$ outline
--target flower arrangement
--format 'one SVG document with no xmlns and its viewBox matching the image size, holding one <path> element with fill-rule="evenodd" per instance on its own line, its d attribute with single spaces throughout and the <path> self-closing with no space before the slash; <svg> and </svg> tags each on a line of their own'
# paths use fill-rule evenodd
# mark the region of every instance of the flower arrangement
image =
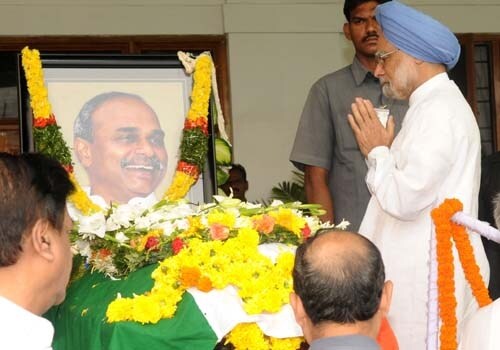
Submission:
<svg viewBox="0 0 500 350">
<path fill-rule="evenodd" d="M 303 337 L 298 337 L 279 339 L 265 336 L 260 329 L 254 322 L 249 324 L 240 324 L 235 327 L 227 337 L 227 342 L 230 342 L 237 349 L 267 350 L 271 349 L 276 350 L 283 350 L 298 349 L 303 341 Z"/>
<path fill-rule="evenodd" d="M 237 291 L 245 311 L 249 315 L 278 312 L 288 301 L 293 284 L 291 275 L 294 259 L 293 248 L 321 228 L 332 227 L 327 224 L 322 224 L 316 216 L 304 215 L 303 210 L 318 216 L 323 213 L 318 206 L 275 201 L 268 207 L 257 204 L 245 203 L 233 198 L 215 196 L 216 203 L 193 207 L 185 203 L 173 203 L 164 201 L 151 208 L 143 208 L 138 205 L 123 205 L 111 208 L 107 215 L 100 213 L 80 218 L 78 230 L 73 233 L 78 237 L 74 247 L 94 269 L 115 277 L 122 276 L 146 264 L 161 261 L 152 274 L 154 285 L 150 292 L 125 299 L 120 296 L 107 307 L 107 322 L 130 321 L 145 323 L 157 323 L 160 319 L 173 317 L 184 294 L 190 287 L 205 292 L 230 286 Z M 238 326 L 231 334 L 229 339 L 237 349 L 271 349 L 297 349 L 302 338 L 276 339 L 264 335 L 255 323 Z M 261 346 L 242 347 L 236 344 L 244 344 L 249 331 L 260 335 L 252 341 L 260 342 Z M 273 258 L 263 251 L 267 246 L 278 243 L 278 252 Z M 344 222 L 339 228 L 344 228 L 348 223 Z"/>
<path fill-rule="evenodd" d="M 467 233 L 465 227 L 454 223 L 451 219 L 455 213 L 462 211 L 463 207 L 462 203 L 456 199 L 446 199 L 439 207 L 434 209 L 431 213 L 436 229 L 438 272 L 437 282 L 439 294 L 438 297 L 439 311 L 442 322 L 442 326 L 440 330 L 440 339 L 441 349 L 446 350 L 457 349 L 457 322 L 455 310 L 457 303 L 455 295 L 454 272 L 454 264 L 452 248 L 452 238 L 455 243 L 461 264 L 464 270 L 465 276 L 480 307 L 487 305 L 492 302 L 475 260 L 472 247 Z"/>
<path fill-rule="evenodd" d="M 277 201 L 267 207 L 257 204 L 245 203 L 233 198 L 215 196 L 216 203 L 195 207 L 183 202 L 174 202 L 162 201 L 149 208 L 140 203 L 113 206 L 106 212 L 98 212 L 89 216 L 79 214 L 77 210 L 71 213 L 78 218 L 73 234 L 74 248 L 77 253 L 85 257 L 91 268 L 115 278 L 123 276 L 141 267 L 176 255 L 194 239 L 209 243 L 218 244 L 229 239 L 236 238 L 243 230 L 252 230 L 258 234 L 256 238 L 257 244 L 268 243 L 282 243 L 296 245 L 325 225 L 320 223 L 318 217 L 305 215 L 301 212 L 306 210 L 316 216 L 322 212 L 317 205 L 309 205 L 297 203 L 284 203 Z"/>
</svg>

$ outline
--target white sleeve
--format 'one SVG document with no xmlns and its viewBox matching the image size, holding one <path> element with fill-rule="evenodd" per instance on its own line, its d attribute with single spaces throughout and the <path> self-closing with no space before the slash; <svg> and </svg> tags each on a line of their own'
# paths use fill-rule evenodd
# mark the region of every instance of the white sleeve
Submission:
<svg viewBox="0 0 500 350">
<path fill-rule="evenodd" d="M 416 218 L 423 209 L 433 204 L 438 195 L 439 189 L 450 170 L 454 160 L 454 138 L 453 127 L 449 113 L 445 108 L 438 112 L 439 106 L 424 107 L 416 117 L 421 119 L 411 125 L 412 129 L 405 135 L 405 139 L 401 141 L 401 152 L 405 152 L 397 160 L 393 151 L 383 146 L 374 148 L 367 156 L 368 171 L 366 179 L 367 185 L 370 191 L 384 211 L 400 220 L 408 221 Z"/>
</svg>

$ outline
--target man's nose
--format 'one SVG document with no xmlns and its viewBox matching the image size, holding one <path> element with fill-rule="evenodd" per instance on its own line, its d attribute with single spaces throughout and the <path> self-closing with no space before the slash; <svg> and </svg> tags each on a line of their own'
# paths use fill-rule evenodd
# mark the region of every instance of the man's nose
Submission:
<svg viewBox="0 0 500 350">
<path fill-rule="evenodd" d="M 378 23 L 375 18 L 367 18 L 369 19 L 365 22 L 366 24 L 366 32 L 373 32 L 377 33 L 379 29 L 379 27 Z"/>
<path fill-rule="evenodd" d="M 153 146 L 147 138 L 143 138 L 139 139 L 136 145 L 136 152 L 143 155 L 150 156 L 154 155 L 154 148 Z"/>
<path fill-rule="evenodd" d="M 383 64 L 380 62 L 378 62 L 374 71 L 374 76 L 378 78 L 384 74 Z"/>
</svg>

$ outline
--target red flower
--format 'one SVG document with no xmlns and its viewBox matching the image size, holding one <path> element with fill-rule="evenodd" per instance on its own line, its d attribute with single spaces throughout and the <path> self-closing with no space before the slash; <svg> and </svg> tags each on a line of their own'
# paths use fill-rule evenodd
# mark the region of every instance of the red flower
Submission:
<svg viewBox="0 0 500 350">
<path fill-rule="evenodd" d="M 184 241 L 181 238 L 177 237 L 172 241 L 172 249 L 175 255 L 177 255 L 186 245 Z"/>
<path fill-rule="evenodd" d="M 184 125 L 184 129 L 188 130 L 189 129 L 200 128 L 201 130 L 204 134 L 208 135 L 208 128 L 207 119 L 203 117 L 200 117 L 194 120 L 186 120 Z"/>
<path fill-rule="evenodd" d="M 177 170 L 185 173 L 197 179 L 199 172 L 198 166 L 194 165 L 195 164 L 190 164 L 184 161 L 179 161 L 177 166 Z"/>
<path fill-rule="evenodd" d="M 72 165 L 70 164 L 65 164 L 67 165 L 62 165 L 65 170 L 69 173 L 73 173 L 74 170 Z"/>
<path fill-rule="evenodd" d="M 311 230 L 307 223 L 306 223 L 304 227 L 302 228 L 301 232 L 304 239 L 305 239 L 309 238 L 311 234 Z"/>
<path fill-rule="evenodd" d="M 34 120 L 34 127 L 37 128 L 44 128 L 49 125 L 55 125 L 56 123 L 55 117 L 52 113 L 49 117 L 50 118 L 36 117 Z"/>
<path fill-rule="evenodd" d="M 98 251 L 98 257 L 102 259 L 104 259 L 111 255 L 112 254 L 111 250 L 106 248 L 103 248 Z"/>
<path fill-rule="evenodd" d="M 147 240 L 145 245 L 145 249 L 149 251 L 157 251 L 159 250 L 159 246 L 160 240 L 158 237 L 154 236 L 150 236 Z"/>
</svg>

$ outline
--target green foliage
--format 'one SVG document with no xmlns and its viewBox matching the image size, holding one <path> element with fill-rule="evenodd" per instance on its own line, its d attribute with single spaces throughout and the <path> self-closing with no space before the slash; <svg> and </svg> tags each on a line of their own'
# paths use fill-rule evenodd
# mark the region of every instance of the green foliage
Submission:
<svg viewBox="0 0 500 350">
<path fill-rule="evenodd" d="M 37 128 L 33 128 L 33 135 L 35 143 L 36 150 L 41 153 L 59 161 L 63 165 L 71 165 L 71 155 L 69 149 L 64 140 L 59 126 L 55 125 L 49 125 L 42 129 Z"/>
<path fill-rule="evenodd" d="M 290 202 L 294 202 L 298 201 L 306 204 L 306 199 L 304 183 L 304 173 L 297 171 L 293 171 L 293 177 L 292 181 L 283 181 L 278 184 L 272 188 L 271 193 L 272 193 L 270 199 L 274 201 L 274 199 L 283 201 L 285 203 Z"/>
<path fill-rule="evenodd" d="M 196 128 L 192 129 L 184 130 L 184 135 L 180 146 L 180 150 L 181 154 L 180 159 L 189 163 L 197 165 L 201 171 L 205 162 L 205 156 L 208 150 L 208 136 L 204 134 L 200 128 Z"/>
</svg>

